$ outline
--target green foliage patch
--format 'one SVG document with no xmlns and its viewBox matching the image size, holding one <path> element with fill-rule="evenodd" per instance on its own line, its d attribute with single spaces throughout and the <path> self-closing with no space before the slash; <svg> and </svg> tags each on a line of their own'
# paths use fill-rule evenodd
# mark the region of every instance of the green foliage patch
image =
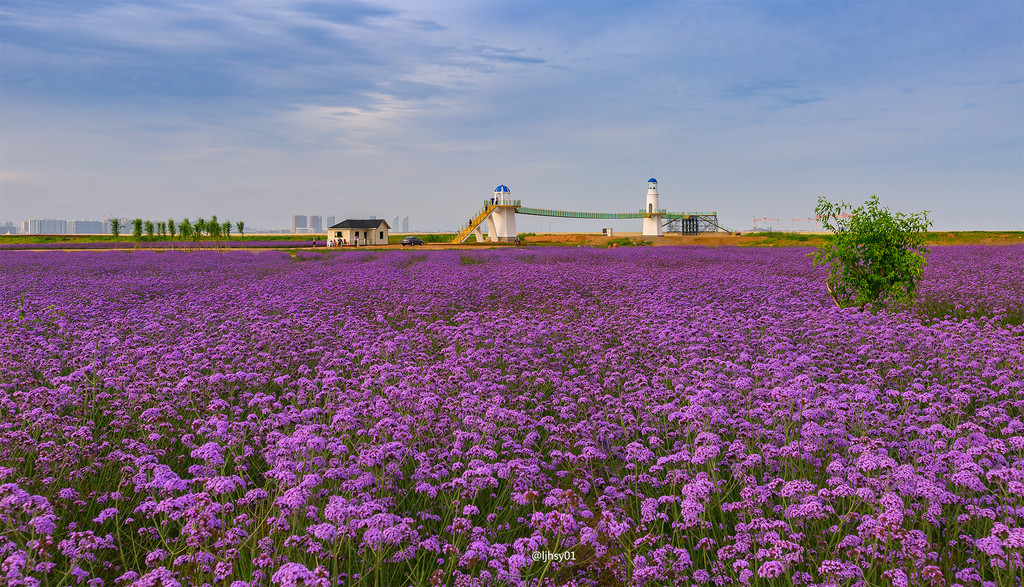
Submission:
<svg viewBox="0 0 1024 587">
<path fill-rule="evenodd" d="M 787 232 L 765 231 L 767 232 L 750 233 L 745 236 L 763 237 L 768 241 L 774 241 L 788 243 L 808 243 L 811 239 L 811 235 L 797 233 Z"/>
<path fill-rule="evenodd" d="M 608 248 L 616 245 L 621 247 L 626 246 L 652 246 L 653 242 L 642 240 L 635 240 L 625 237 L 621 237 L 610 240 L 607 244 Z"/>
<path fill-rule="evenodd" d="M 815 266 L 828 266 L 829 272 L 826 283 L 829 294 L 838 307 L 884 306 L 909 302 L 913 300 L 926 263 L 928 249 L 925 245 L 924 235 L 931 224 L 927 217 L 927 211 L 913 214 L 890 213 L 888 209 L 880 206 L 877 196 L 873 195 L 862 205 L 856 208 L 844 202 L 833 203 L 821 196 L 815 210 L 824 227 L 833 233 L 831 241 L 818 247 L 813 254 Z"/>
<path fill-rule="evenodd" d="M 431 233 L 429 234 L 421 234 L 417 236 L 426 243 L 450 243 L 455 236 L 455 233 Z"/>
</svg>

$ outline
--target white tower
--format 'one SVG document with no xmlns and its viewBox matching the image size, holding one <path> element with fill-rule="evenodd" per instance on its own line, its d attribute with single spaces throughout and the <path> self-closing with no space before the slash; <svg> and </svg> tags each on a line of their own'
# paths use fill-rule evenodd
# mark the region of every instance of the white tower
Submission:
<svg viewBox="0 0 1024 587">
<path fill-rule="evenodd" d="M 493 195 L 494 203 L 497 207 L 487 218 L 488 233 L 491 241 L 514 241 L 517 237 L 516 218 L 515 220 L 516 208 L 509 189 L 506 185 L 499 185 L 494 191 Z"/>
<path fill-rule="evenodd" d="M 659 237 L 663 236 L 662 227 L 662 215 L 659 206 L 657 186 L 657 180 L 653 177 L 648 180 L 648 188 L 644 212 L 643 227 L 643 236 L 652 236 Z"/>
</svg>

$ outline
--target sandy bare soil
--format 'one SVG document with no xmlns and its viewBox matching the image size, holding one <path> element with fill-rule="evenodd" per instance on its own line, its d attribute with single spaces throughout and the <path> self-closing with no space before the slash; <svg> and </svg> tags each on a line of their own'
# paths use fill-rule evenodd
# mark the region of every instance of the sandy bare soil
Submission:
<svg viewBox="0 0 1024 587">
<path fill-rule="evenodd" d="M 657 246 L 813 246 L 823 244 L 825 233 L 781 233 L 777 235 L 720 233 L 693 235 L 668 234 L 659 238 L 643 237 L 640 233 L 621 232 L 612 237 L 606 237 L 596 233 L 562 233 L 540 234 L 526 236 L 521 246 L 532 245 L 590 246 L 607 247 L 614 241 L 626 238 L 632 241 L 645 241 Z M 936 246 L 966 244 L 993 245 L 1024 244 L 1024 235 L 1020 232 L 933 232 L 928 244 Z M 308 246 L 308 241 L 298 241 L 294 245 L 284 242 L 280 246 L 281 250 L 301 248 L 323 252 L 332 252 L 366 250 L 396 250 L 401 249 L 430 250 L 453 249 L 469 250 L 491 248 L 515 247 L 513 243 L 467 243 L 463 244 L 431 243 L 415 247 L 404 247 L 399 244 L 379 246 L 331 248 L 318 247 L 314 249 Z M 37 251 L 48 250 L 76 250 L 73 243 L 59 249 L 20 249 Z M 181 250 L 176 248 L 160 249 L 150 247 L 150 251 L 171 250 Z M 115 250 L 128 251 L 128 249 L 88 249 L 93 250 Z M 299 246 L 300 242 L 307 246 Z"/>
<path fill-rule="evenodd" d="M 655 246 L 670 246 L 689 245 L 708 246 L 733 245 L 740 244 L 740 237 L 724 233 L 716 233 L 697 235 L 666 235 L 660 238 L 645 238 L 639 233 L 618 233 L 613 237 L 607 237 L 596 234 L 587 234 L 542 234 L 535 236 L 527 237 L 527 242 L 531 244 L 576 244 L 594 246 L 606 246 L 611 242 L 623 238 L 627 238 L 631 240 L 642 240 L 651 242 Z"/>
</svg>

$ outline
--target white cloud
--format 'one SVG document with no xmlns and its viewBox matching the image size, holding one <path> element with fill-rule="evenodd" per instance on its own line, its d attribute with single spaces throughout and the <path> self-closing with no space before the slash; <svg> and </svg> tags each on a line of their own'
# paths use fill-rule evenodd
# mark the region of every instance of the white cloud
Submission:
<svg viewBox="0 0 1024 587">
<path fill-rule="evenodd" d="M 303 143 L 302 135 L 308 133 L 320 139 L 326 138 L 335 142 L 336 147 L 348 147 L 363 150 L 379 150 L 382 145 L 390 142 L 405 132 L 412 120 L 420 111 L 418 103 L 384 94 L 370 94 L 365 97 L 368 104 L 361 107 L 342 105 L 335 106 L 313 105 L 298 105 L 281 115 L 282 120 L 296 128 L 300 134 L 292 137 Z"/>
</svg>

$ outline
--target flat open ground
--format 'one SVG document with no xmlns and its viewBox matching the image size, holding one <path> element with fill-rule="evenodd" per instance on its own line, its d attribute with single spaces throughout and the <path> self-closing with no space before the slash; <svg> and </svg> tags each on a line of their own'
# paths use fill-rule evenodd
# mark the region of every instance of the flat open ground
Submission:
<svg viewBox="0 0 1024 587">
<path fill-rule="evenodd" d="M 643 237 L 640 233 L 624 232 L 608 238 L 597 233 L 525 233 L 522 245 L 606 247 L 624 238 L 637 243 L 649 243 L 655 246 L 764 246 L 768 247 L 813 246 L 827 241 L 827 233 L 817 232 L 727 233 L 712 233 L 696 235 L 668 234 L 660 238 Z M 103 242 L 112 242 L 111 237 L 94 235 L 0 235 L 0 250 L 6 245 L 25 247 L 37 243 L 46 245 L 37 249 L 25 248 L 20 250 L 47 250 L 53 248 L 74 250 L 77 243 L 84 243 L 89 250 L 99 250 Z M 1024 232 L 1004 231 L 972 231 L 968 232 L 929 232 L 928 243 L 940 246 L 966 244 L 995 245 L 1024 244 Z M 312 248 L 309 240 L 300 240 L 291 235 L 259 234 L 245 237 L 245 240 L 260 239 L 258 244 L 270 244 L 275 236 L 282 238 L 279 248 Z M 512 243 L 471 243 L 457 244 L 429 242 L 417 249 L 435 250 L 450 249 L 475 249 L 495 247 L 511 247 Z M 360 248 L 378 250 L 410 248 L 395 244 Z M 132 246 L 131 237 L 122 237 L 117 241 L 121 249 Z M 162 250 L 159 243 L 145 243 L 147 248 Z M 210 241 L 201 241 L 201 248 L 215 247 Z M 341 250 L 355 250 L 357 247 L 345 247 Z"/>
</svg>

